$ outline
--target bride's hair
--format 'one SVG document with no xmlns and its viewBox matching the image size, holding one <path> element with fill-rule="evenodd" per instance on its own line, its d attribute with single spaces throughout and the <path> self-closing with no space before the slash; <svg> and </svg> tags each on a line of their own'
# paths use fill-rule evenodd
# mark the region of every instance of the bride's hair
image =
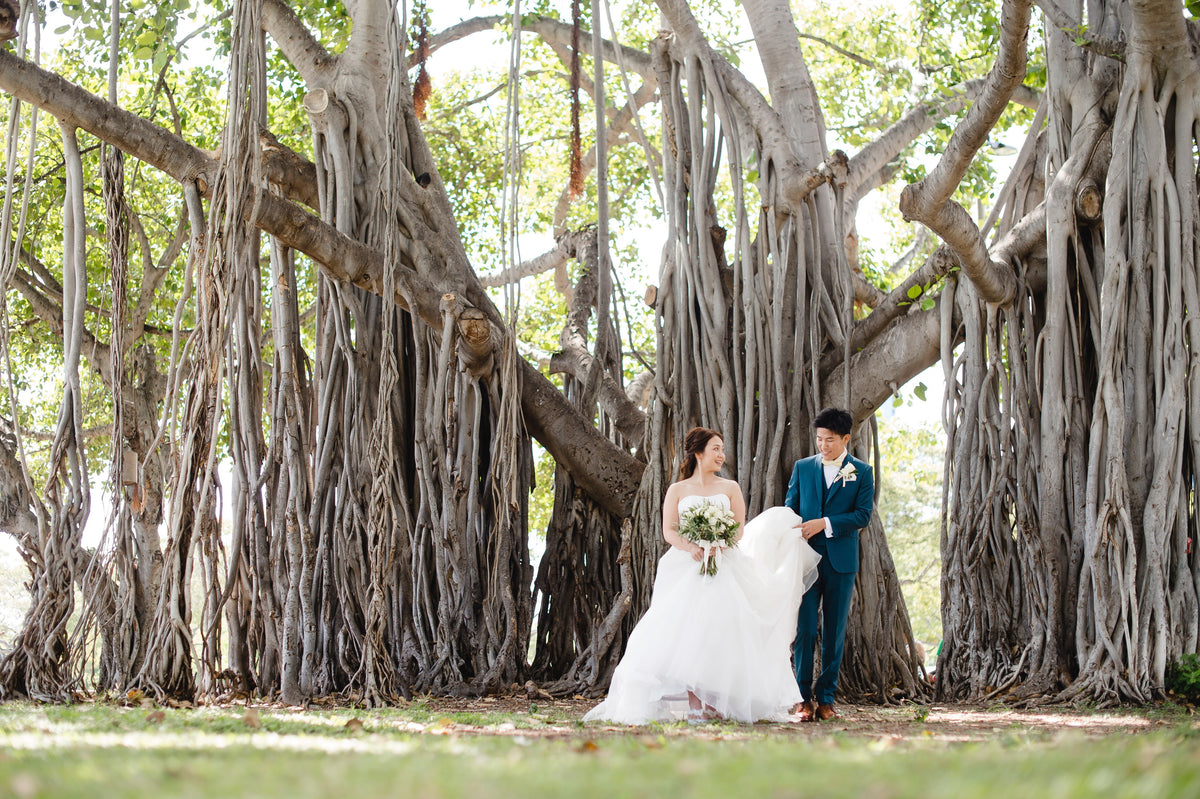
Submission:
<svg viewBox="0 0 1200 799">
<path fill-rule="evenodd" d="M 689 430 L 684 439 L 684 459 L 680 467 L 680 473 L 681 479 L 686 479 L 692 476 L 697 464 L 697 455 L 703 451 L 713 437 L 722 438 L 719 432 L 706 428 L 698 427 Z"/>
</svg>

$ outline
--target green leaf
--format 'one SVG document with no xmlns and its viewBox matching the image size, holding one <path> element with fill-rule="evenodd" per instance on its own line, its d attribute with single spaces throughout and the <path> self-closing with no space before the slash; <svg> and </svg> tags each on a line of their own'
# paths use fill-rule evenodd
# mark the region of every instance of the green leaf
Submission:
<svg viewBox="0 0 1200 799">
<path fill-rule="evenodd" d="M 157 32 L 152 30 L 147 30 L 140 34 L 135 40 L 136 44 L 144 46 L 150 46 L 154 45 L 158 38 Z"/>
<path fill-rule="evenodd" d="M 170 51 L 166 49 L 162 49 L 155 53 L 153 60 L 153 68 L 157 71 L 163 69 L 171 55 Z"/>
<path fill-rule="evenodd" d="M 892 406 L 895 407 L 901 407 L 903 404 L 903 398 L 898 394 L 893 397 Z"/>
<path fill-rule="evenodd" d="M 70 29 L 70 25 L 62 25 L 54 30 L 55 35 L 59 35 L 60 36 L 66 33 Z"/>
<path fill-rule="evenodd" d="M 922 382 L 917 385 L 913 390 L 914 395 L 919 399 L 923 401 L 926 399 L 927 386 Z"/>
<path fill-rule="evenodd" d="M 936 303 L 933 297 L 927 296 L 923 298 L 920 304 L 920 308 L 925 311 L 930 311 L 935 307 Z"/>
<path fill-rule="evenodd" d="M 138 47 L 134 52 L 134 58 L 138 60 L 149 60 L 154 56 L 154 51 L 152 47 L 142 46 L 144 47 Z"/>
<path fill-rule="evenodd" d="M 915 285 L 908 289 L 907 296 L 911 299 L 915 299 L 921 296 L 924 290 L 923 286 Z"/>
</svg>

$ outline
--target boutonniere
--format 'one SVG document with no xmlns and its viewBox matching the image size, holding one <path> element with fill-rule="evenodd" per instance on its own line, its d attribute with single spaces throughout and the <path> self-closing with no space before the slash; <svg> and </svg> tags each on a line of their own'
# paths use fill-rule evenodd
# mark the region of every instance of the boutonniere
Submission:
<svg viewBox="0 0 1200 799">
<path fill-rule="evenodd" d="M 856 480 L 856 466 L 852 463 L 846 463 L 837 474 L 837 478 L 841 480 L 844 487 L 847 482 L 852 482 Z"/>
</svg>

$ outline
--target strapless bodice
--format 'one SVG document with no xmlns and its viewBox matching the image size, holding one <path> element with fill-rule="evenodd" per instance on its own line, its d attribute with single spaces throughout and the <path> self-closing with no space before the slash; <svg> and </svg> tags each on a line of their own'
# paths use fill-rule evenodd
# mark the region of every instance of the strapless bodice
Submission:
<svg viewBox="0 0 1200 799">
<path fill-rule="evenodd" d="M 688 495 L 681 498 L 678 504 L 678 512 L 682 514 L 689 509 L 703 504 L 709 502 L 722 506 L 727 509 L 731 507 L 729 497 L 724 494 L 718 494 L 714 495 Z"/>
</svg>

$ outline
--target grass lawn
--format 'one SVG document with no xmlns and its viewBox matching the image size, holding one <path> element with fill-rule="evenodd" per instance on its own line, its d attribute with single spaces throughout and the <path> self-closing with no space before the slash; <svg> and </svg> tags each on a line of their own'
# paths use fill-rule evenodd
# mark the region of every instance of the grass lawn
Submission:
<svg viewBox="0 0 1200 799">
<path fill-rule="evenodd" d="M 0 704 L 0 797 L 335 797 L 339 799 L 378 796 L 417 797 L 719 797 L 729 799 L 936 797 L 1200 797 L 1200 716 L 1176 705 L 1106 712 L 1056 709 L 1035 711 L 953 706 L 844 707 L 841 721 L 802 725 L 721 723 L 627 728 L 579 722 L 590 702 L 505 699 L 447 700 L 430 698 L 383 710 L 344 708 L 298 710 L 268 705 L 205 706 L 193 709 L 91 704 L 48 706 L 25 703 Z"/>
</svg>

